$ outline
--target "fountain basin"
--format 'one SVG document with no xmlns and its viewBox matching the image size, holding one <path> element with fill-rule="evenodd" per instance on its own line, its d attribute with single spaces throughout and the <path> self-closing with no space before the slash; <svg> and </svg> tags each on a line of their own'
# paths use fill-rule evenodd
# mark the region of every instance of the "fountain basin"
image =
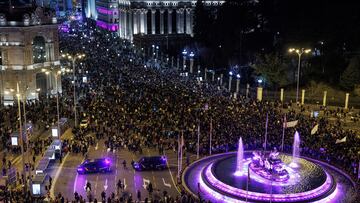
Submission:
<svg viewBox="0 0 360 203">
<path fill-rule="evenodd" d="M 183 182 L 186 190 L 195 196 L 199 194 L 204 198 L 216 202 L 232 202 L 232 203 L 249 201 L 250 202 L 284 202 L 339 202 L 343 196 L 338 195 L 344 187 L 351 188 L 351 184 L 339 185 L 336 180 L 343 176 L 332 170 L 310 161 L 299 157 L 299 169 L 288 168 L 290 178 L 286 182 L 278 181 L 280 182 L 273 181 L 263 178 L 248 168 L 252 154 L 248 151 L 244 153 L 243 171 L 241 176 L 235 176 L 236 166 L 237 161 L 236 157 L 236 153 L 225 153 L 207 157 L 196 162 L 189 166 L 183 173 Z M 292 161 L 292 157 L 284 154 L 279 154 L 281 159 L 287 167 Z M 250 180 L 247 185 L 248 176 L 250 171 Z"/>
</svg>

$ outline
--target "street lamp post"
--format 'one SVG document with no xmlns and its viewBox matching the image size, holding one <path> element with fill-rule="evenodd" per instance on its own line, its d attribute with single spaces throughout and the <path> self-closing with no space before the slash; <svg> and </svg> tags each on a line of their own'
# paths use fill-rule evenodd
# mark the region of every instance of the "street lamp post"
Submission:
<svg viewBox="0 0 360 203">
<path fill-rule="evenodd" d="M 159 53 L 159 46 L 156 46 L 156 59 L 158 59 Z"/>
<path fill-rule="evenodd" d="M 290 48 L 289 51 L 289 53 L 294 53 L 294 52 L 298 54 L 298 63 L 297 78 L 297 82 L 296 99 L 296 103 L 298 103 L 299 89 L 300 70 L 301 62 L 301 58 L 302 54 L 306 54 L 310 52 L 312 50 L 310 49 L 306 49 L 302 48 L 300 49 Z"/>
<path fill-rule="evenodd" d="M 59 98 L 58 83 L 58 78 L 59 74 L 61 79 L 61 71 L 58 71 L 55 75 L 56 78 L 55 79 L 56 92 L 57 106 L 57 131 L 58 139 L 60 139 L 60 122 L 59 107 Z"/>
<path fill-rule="evenodd" d="M 85 54 L 80 54 L 72 55 L 66 54 L 68 55 L 63 54 L 62 57 L 67 57 L 70 61 L 71 59 L 73 71 L 73 78 L 74 86 L 73 90 L 74 102 L 74 122 L 75 126 L 73 127 L 77 127 L 77 115 L 76 98 L 76 67 L 75 63 L 77 59 L 81 59 L 85 57 Z"/>
<path fill-rule="evenodd" d="M 186 59 L 187 51 L 184 49 L 182 53 L 183 55 L 183 71 L 185 71 L 186 67 Z"/>
<path fill-rule="evenodd" d="M 194 59 L 195 54 L 192 52 L 191 51 L 189 55 L 190 59 L 190 72 L 192 75 L 193 71 Z"/>
<path fill-rule="evenodd" d="M 237 80 L 236 87 L 236 92 L 238 95 L 240 83 L 240 78 L 241 78 L 240 74 L 237 74 L 236 76 Z"/>
<path fill-rule="evenodd" d="M 25 88 L 23 98 L 23 104 L 24 120 L 24 132 L 26 136 L 26 159 L 28 163 L 29 165 L 30 163 L 30 157 L 29 159 L 30 154 L 29 149 L 29 139 L 27 129 L 27 124 L 26 109 L 27 93 L 27 88 L 25 85 Z M 28 176 L 30 179 L 31 181 L 31 174 L 30 167 L 28 171 Z M 23 158 L 25 158 L 24 156 Z"/>
<path fill-rule="evenodd" d="M 0 66 L 0 70 L 1 82 L 0 99 L 0 105 L 3 105 L 4 101 L 3 103 L 4 99 L 5 92 L 4 85 L 3 72 L 3 68 L 1 64 Z M 1 59 L 1 53 L 0 55 L 0 61 Z"/>
<path fill-rule="evenodd" d="M 229 73 L 229 84 L 228 88 L 229 92 L 231 92 L 231 88 L 232 78 L 233 73 L 231 70 Z"/>
<path fill-rule="evenodd" d="M 207 81 L 207 72 L 208 72 L 207 68 L 205 68 L 204 75 L 204 81 Z"/>
<path fill-rule="evenodd" d="M 47 89 L 47 93 L 46 91 L 47 96 L 47 100 L 48 102 L 49 95 L 49 91 L 51 91 L 50 84 L 50 78 L 49 80 L 50 77 L 49 76 L 50 72 L 49 71 L 45 71 L 46 77 L 46 82 L 47 80 L 46 84 L 48 84 Z"/>
<path fill-rule="evenodd" d="M 22 165 L 23 169 L 22 174 L 24 178 L 24 191 L 26 191 L 27 184 L 26 183 L 26 172 L 24 156 L 24 148 L 22 128 L 21 108 L 20 103 L 20 96 L 19 85 L 17 82 L 17 94 L 16 92 L 18 108 L 19 124 L 19 132 L 20 144 L 22 156 Z"/>
</svg>

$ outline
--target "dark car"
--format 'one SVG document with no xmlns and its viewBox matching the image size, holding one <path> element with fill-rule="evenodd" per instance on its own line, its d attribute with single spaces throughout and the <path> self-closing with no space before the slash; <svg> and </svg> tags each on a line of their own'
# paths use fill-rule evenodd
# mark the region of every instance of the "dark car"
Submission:
<svg viewBox="0 0 360 203">
<path fill-rule="evenodd" d="M 103 158 L 101 159 L 85 160 L 83 163 L 78 166 L 77 171 L 79 174 L 90 173 L 96 173 L 101 172 L 105 173 L 106 172 L 110 172 L 111 170 L 112 163 L 110 159 L 108 158 Z"/>
<path fill-rule="evenodd" d="M 132 165 L 134 169 L 138 171 L 149 170 L 162 170 L 166 168 L 167 166 L 167 158 L 164 156 L 151 156 L 149 157 L 143 157 L 137 162 L 133 162 Z"/>
</svg>

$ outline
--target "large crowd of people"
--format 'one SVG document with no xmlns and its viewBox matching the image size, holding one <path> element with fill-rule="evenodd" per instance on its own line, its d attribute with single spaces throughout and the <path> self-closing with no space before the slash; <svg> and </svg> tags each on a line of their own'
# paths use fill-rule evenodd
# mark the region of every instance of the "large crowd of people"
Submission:
<svg viewBox="0 0 360 203">
<path fill-rule="evenodd" d="M 208 155 L 210 150 L 214 153 L 236 150 L 239 137 L 243 139 L 245 149 L 260 149 L 264 147 L 266 118 L 268 118 L 267 139 L 267 149 L 281 148 L 284 113 L 288 122 L 298 120 L 298 125 L 292 128 L 286 128 L 284 138 L 284 152 L 291 152 L 294 133 L 296 129 L 301 135 L 301 154 L 328 162 L 341 168 L 357 180 L 360 156 L 360 140 L 354 131 L 343 129 L 340 122 L 333 123 L 324 117 L 319 118 L 311 117 L 295 111 L 296 105 L 284 109 L 283 104 L 277 101 L 259 101 L 241 96 L 233 99 L 225 88 L 218 88 L 217 84 L 213 84 L 209 81 L 205 82 L 199 82 L 193 77 L 181 77 L 177 69 L 168 65 L 164 68 L 166 62 L 154 64 L 153 57 L 144 57 L 142 52 L 131 43 L 120 39 L 108 33 L 95 29 L 90 25 L 79 24 L 75 23 L 74 32 L 60 34 L 60 44 L 61 52 L 70 54 L 83 53 L 87 56 L 76 64 L 76 75 L 87 77 L 87 81 L 77 80 L 78 110 L 81 119 L 87 119 L 91 122 L 86 130 L 74 129 L 75 134 L 73 140 L 67 140 L 68 151 L 72 153 L 82 153 L 85 157 L 89 145 L 93 145 L 97 139 L 104 139 L 108 149 L 127 149 L 136 153 L 142 153 L 142 148 L 155 147 L 161 154 L 165 150 L 177 150 L 179 134 L 183 134 L 185 143 L 184 150 L 188 153 L 197 153 L 197 130 L 200 126 L 200 155 L 204 156 Z M 28 117 L 36 126 L 45 127 L 54 124 L 56 117 L 56 100 L 50 97 L 46 99 L 27 103 Z M 17 129 L 16 106 L 1 108 L 1 123 L 0 134 L 2 145 L 10 151 L 9 144 L 9 134 Z M 62 117 L 72 117 L 72 73 L 62 77 L 61 113 Z M 146 198 L 141 200 L 157 202 L 201 202 L 187 194 L 183 193 L 178 197 L 170 197 L 166 194 L 160 195 L 157 200 Z M 110 195 L 106 201 L 111 202 L 130 202 L 137 201 L 137 197 Z M 310 136 L 310 130 L 319 123 L 318 133 Z M 74 201 L 83 203 L 86 199 L 75 194 Z M 44 145 L 34 142 L 33 154 Z M 55 199 L 59 202 L 67 202 L 60 193 Z M 335 144 L 336 139 L 341 139 L 346 136 L 346 142 Z M 95 137 L 88 136 L 89 132 L 95 132 Z M 328 114 L 341 112 L 335 112 L 325 111 Z M 212 134 L 210 148 L 210 129 Z"/>
</svg>

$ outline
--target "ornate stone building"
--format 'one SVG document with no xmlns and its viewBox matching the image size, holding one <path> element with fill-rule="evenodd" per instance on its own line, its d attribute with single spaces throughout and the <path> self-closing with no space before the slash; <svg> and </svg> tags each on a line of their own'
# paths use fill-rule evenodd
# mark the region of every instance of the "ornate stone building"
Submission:
<svg viewBox="0 0 360 203">
<path fill-rule="evenodd" d="M 61 82 L 60 77 L 56 77 L 56 73 L 60 70 L 58 34 L 58 25 L 53 13 L 49 11 L 45 12 L 41 8 L 37 8 L 32 5 L 8 8 L 4 7 L 0 8 L 0 93 L 1 99 L 0 103 L 8 104 L 12 104 L 16 97 L 17 82 L 19 83 L 20 91 L 23 98 L 25 94 L 27 99 L 37 99 L 40 94 L 47 95 L 52 94 L 56 94 L 56 87 L 55 79 L 58 78 L 58 90 L 61 91 Z"/>
<path fill-rule="evenodd" d="M 196 0 L 119 0 L 119 33 L 120 37 L 131 40 L 133 40 L 133 36 L 137 34 L 152 35 L 187 34 L 193 36 L 194 10 L 196 4 Z M 224 3 L 224 0 L 206 0 L 203 4 L 207 7 L 217 7 Z"/>
</svg>

